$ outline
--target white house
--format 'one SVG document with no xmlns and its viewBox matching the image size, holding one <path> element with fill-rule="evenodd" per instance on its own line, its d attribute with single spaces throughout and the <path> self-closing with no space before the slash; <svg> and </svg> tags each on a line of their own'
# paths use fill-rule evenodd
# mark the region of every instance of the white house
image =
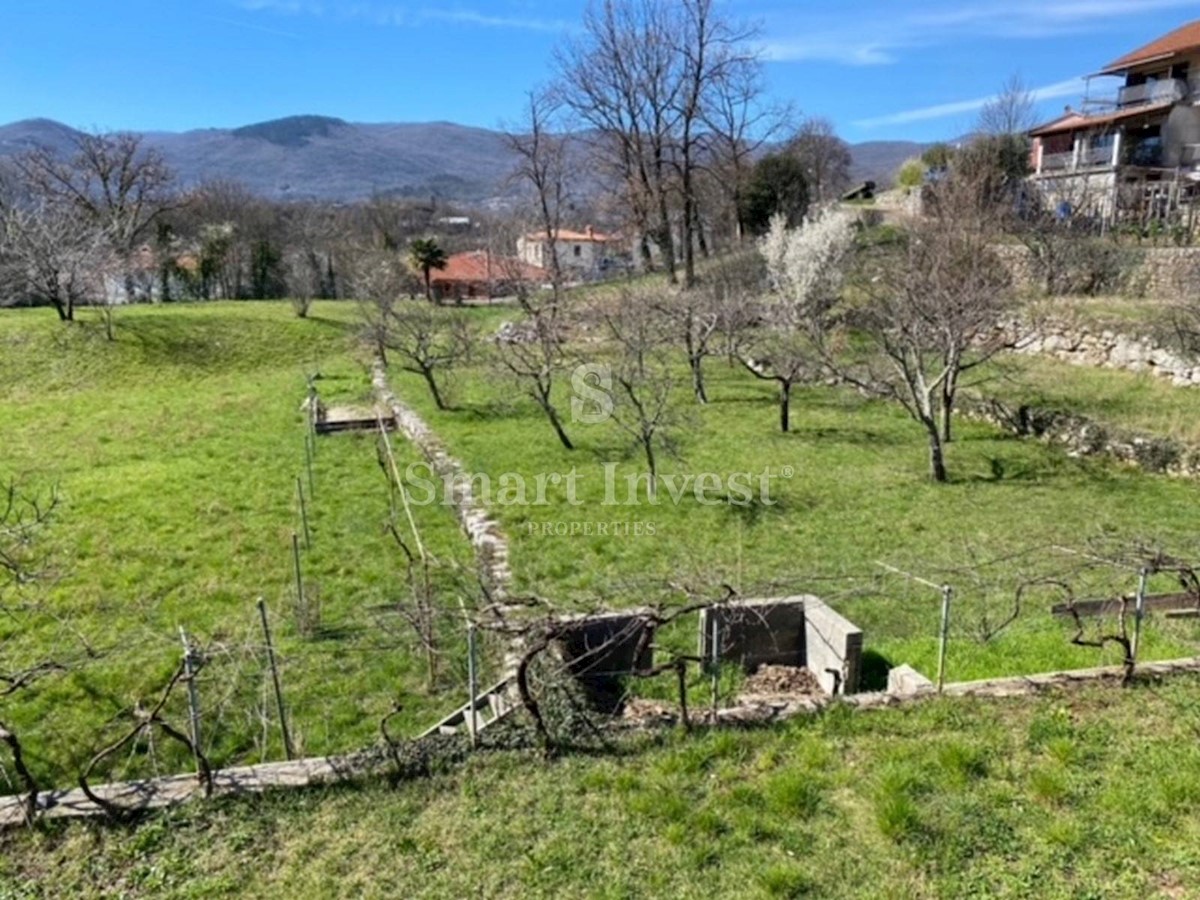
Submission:
<svg viewBox="0 0 1200 900">
<path fill-rule="evenodd" d="M 615 236 L 599 232 L 590 226 L 581 232 L 560 228 L 555 235 L 554 245 L 557 252 L 559 266 L 566 277 L 582 279 L 596 278 L 604 274 L 613 266 L 620 251 L 620 240 Z M 522 236 L 517 240 L 517 254 L 520 260 L 528 265 L 547 270 L 552 268 L 551 246 L 546 234 L 533 232 Z"/>
</svg>

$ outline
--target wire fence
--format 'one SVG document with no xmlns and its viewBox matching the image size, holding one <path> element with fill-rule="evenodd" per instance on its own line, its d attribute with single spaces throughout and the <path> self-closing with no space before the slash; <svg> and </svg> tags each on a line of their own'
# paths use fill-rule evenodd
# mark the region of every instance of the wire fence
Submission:
<svg viewBox="0 0 1200 900">
<path fill-rule="evenodd" d="M 1133 672 L 1142 661 L 1200 656 L 1200 565 L 1151 546 L 1094 542 L 1078 547 L 1041 545 L 988 554 L 961 551 L 952 563 L 896 558 L 863 560 L 859 570 L 801 573 L 734 591 L 716 577 L 687 585 L 631 576 L 602 597 L 530 605 L 521 622 L 495 609 L 473 565 L 438 557 L 406 499 L 384 440 L 374 445 L 382 473 L 362 515 L 377 517 L 390 536 L 395 576 L 376 586 L 370 602 L 332 619 L 326 613 L 316 549 L 338 536 L 325 532 L 323 490 L 337 490 L 337 466 L 324 467 L 315 425 L 318 400 L 311 383 L 300 467 L 289 484 L 291 517 L 279 554 L 280 588 L 243 600 L 216 628 L 167 630 L 154 621 L 98 645 L 46 609 L 12 604 L 2 610 L 11 624 L 0 631 L 0 650 L 18 662 L 0 689 L 6 699 L 35 695 L 19 720 L 38 779 L 45 785 L 67 781 L 86 764 L 94 781 L 136 779 L 207 766 L 221 768 L 353 750 L 397 734 L 409 739 L 440 725 L 472 743 L 499 712 L 532 702 L 560 730 L 589 734 L 590 684 L 617 679 L 607 698 L 613 710 L 642 704 L 647 717 L 666 707 L 713 714 L 737 702 L 746 674 L 721 662 L 717 639 L 700 634 L 700 608 L 753 598 L 815 596 L 863 630 L 862 690 L 885 690 L 890 669 L 907 663 L 938 684 L 1119 664 Z M 595 646 L 624 642 L 632 648 L 615 669 L 591 670 L 563 650 L 566 634 L 557 623 L 568 610 L 586 615 L 629 604 L 627 597 L 648 608 L 655 625 L 651 639 L 618 631 Z M 107 714 L 68 722 L 63 732 L 41 727 L 33 718 L 56 703 L 56 682 L 86 670 L 107 692 L 100 704 Z M 66 649 L 46 663 L 19 641 L 26 629 Z M 0 784 L 16 793 L 24 784 L 11 759 L 0 760 Z M 51 737 L 76 746 L 73 752 L 42 751 Z M 369 455 L 374 438 L 366 435 L 353 450 Z"/>
</svg>

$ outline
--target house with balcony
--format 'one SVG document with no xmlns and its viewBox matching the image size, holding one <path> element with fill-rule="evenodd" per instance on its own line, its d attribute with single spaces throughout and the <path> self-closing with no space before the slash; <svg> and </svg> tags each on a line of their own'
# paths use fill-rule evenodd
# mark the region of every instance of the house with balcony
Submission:
<svg viewBox="0 0 1200 900">
<path fill-rule="evenodd" d="M 1120 57 L 1089 78 L 1089 95 L 1080 111 L 1068 108 L 1064 115 L 1031 131 L 1033 180 L 1064 214 L 1083 215 L 1108 223 L 1119 222 L 1183 221 L 1192 226 L 1200 203 L 1200 19 L 1182 27 Z M 1119 79 L 1114 95 L 1091 97 L 1093 84 Z"/>
</svg>

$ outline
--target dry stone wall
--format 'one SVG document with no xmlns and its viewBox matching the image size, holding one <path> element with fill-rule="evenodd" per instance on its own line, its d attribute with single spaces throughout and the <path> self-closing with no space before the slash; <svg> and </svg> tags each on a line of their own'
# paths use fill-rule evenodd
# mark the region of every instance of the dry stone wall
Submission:
<svg viewBox="0 0 1200 900">
<path fill-rule="evenodd" d="M 979 421 L 984 421 L 1020 436 L 1039 439 L 1047 443 L 1064 447 L 1068 455 L 1073 457 L 1106 456 L 1148 472 L 1191 478 L 1200 477 L 1200 448 L 1186 445 L 1172 439 L 1111 427 L 1077 414 L 1025 405 L 1013 407 L 994 399 L 975 401 L 965 401 L 958 406 L 960 414 Z"/>
<path fill-rule="evenodd" d="M 1158 344 L 1148 337 L 1136 337 L 1105 329 L 1092 329 L 1060 322 L 1046 321 L 1034 326 L 1015 321 L 1003 326 L 1007 337 L 1017 353 L 1029 355 L 1044 355 L 1075 365 L 1115 369 L 1137 373 L 1145 373 L 1170 380 L 1175 386 L 1186 387 L 1200 386 L 1200 361 Z"/>
<path fill-rule="evenodd" d="M 1153 299 L 1170 300 L 1193 295 L 1200 292 L 1200 247 L 1130 247 L 1127 254 L 1136 264 L 1127 267 L 1119 279 L 1120 293 Z M 1014 285 L 1021 290 L 1042 290 L 1043 282 L 1036 259 L 1026 246 L 1004 243 L 993 248 L 996 254 L 1009 269 Z"/>
<path fill-rule="evenodd" d="M 379 402 L 392 412 L 399 430 L 422 453 L 442 482 L 453 485 L 452 496 L 453 508 L 475 552 L 481 578 L 493 602 L 500 605 L 507 597 L 512 578 L 508 560 L 508 541 L 500 528 L 473 495 L 471 479 L 462 463 L 448 452 L 441 440 L 417 413 L 401 401 L 389 386 L 386 371 L 377 359 L 373 374 L 373 380 Z"/>
</svg>

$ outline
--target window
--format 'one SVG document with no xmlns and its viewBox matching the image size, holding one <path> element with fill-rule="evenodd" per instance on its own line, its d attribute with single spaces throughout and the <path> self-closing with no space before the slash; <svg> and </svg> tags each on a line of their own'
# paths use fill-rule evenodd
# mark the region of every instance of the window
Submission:
<svg viewBox="0 0 1200 900">
<path fill-rule="evenodd" d="M 576 244 L 573 248 L 573 253 L 574 257 L 579 258 L 582 256 L 582 249 L 581 245 Z"/>
</svg>

